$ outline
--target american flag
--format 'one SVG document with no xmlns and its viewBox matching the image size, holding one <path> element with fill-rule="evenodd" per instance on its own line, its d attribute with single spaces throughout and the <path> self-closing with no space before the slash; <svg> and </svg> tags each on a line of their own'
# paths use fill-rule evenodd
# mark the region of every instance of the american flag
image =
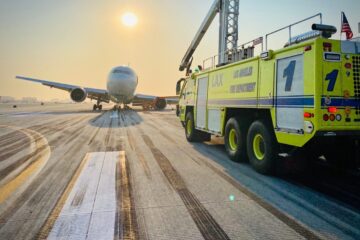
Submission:
<svg viewBox="0 0 360 240">
<path fill-rule="evenodd" d="M 342 25 L 341 32 L 345 32 L 346 34 L 346 39 L 351 39 L 353 37 L 353 33 L 351 29 L 347 19 L 343 11 L 342 14 Z"/>
</svg>

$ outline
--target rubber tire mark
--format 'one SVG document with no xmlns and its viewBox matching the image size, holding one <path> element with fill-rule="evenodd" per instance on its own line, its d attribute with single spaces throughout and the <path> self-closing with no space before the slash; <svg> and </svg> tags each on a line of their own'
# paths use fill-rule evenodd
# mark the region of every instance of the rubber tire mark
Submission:
<svg viewBox="0 0 360 240">
<path fill-rule="evenodd" d="M 25 162 L 30 159 L 34 158 L 28 166 L 20 173 L 16 176 L 10 180 L 0 188 L 1 195 L 0 196 L 0 203 L 4 202 L 8 198 L 10 197 L 12 193 L 18 189 L 23 183 L 31 178 L 35 173 L 40 171 L 47 161 L 49 159 L 51 151 L 46 138 L 39 133 L 29 129 L 22 129 L 15 127 L 7 126 L 7 127 L 15 129 L 25 134 L 30 138 L 36 139 L 40 140 L 35 142 L 35 146 L 36 150 L 31 154 L 29 156 L 25 156 L 24 161 Z M 5 176 L 5 172 L 1 174 Z M 9 171 L 6 175 L 10 173 Z"/>
<path fill-rule="evenodd" d="M 112 151 L 111 147 L 109 146 L 109 142 L 112 130 L 112 124 L 113 120 L 111 117 L 109 124 L 107 132 L 105 137 L 105 141 L 106 151 Z"/>
<path fill-rule="evenodd" d="M 259 205 L 277 218 L 306 239 L 322 239 L 310 230 L 279 210 L 274 207 L 258 196 L 250 191 L 245 187 L 228 175 L 217 168 L 211 164 L 207 160 L 197 157 L 203 164 L 209 168 L 219 176 L 229 183 L 241 192 L 247 196 Z M 163 134 L 160 129 L 156 128 L 161 134 Z"/>
<path fill-rule="evenodd" d="M 203 164 L 209 168 L 219 176 L 255 202 L 267 211 L 284 223 L 289 227 L 302 236 L 307 239 L 322 239 L 312 231 L 299 223 L 295 220 L 271 205 L 261 198 L 254 193 L 250 191 L 245 187 L 222 171 L 214 166 L 206 160 L 202 158 L 198 158 Z M 152 125 L 152 127 L 157 129 L 161 135 L 165 134 L 160 129 Z M 175 140 L 171 140 L 166 137 L 170 142 L 175 142 Z M 191 157 L 191 159 L 195 159 Z M 188 154 L 187 152 L 184 153 Z"/>
<path fill-rule="evenodd" d="M 30 141 L 25 134 L 24 134 L 22 138 L 18 140 L 8 144 L 4 145 L 0 145 L 2 147 L 0 151 L 0 162 L 5 160 L 14 155 L 22 150 L 30 147 L 31 146 L 31 142 Z"/>
<path fill-rule="evenodd" d="M 219 240 L 226 239 L 226 240 L 230 239 L 225 232 L 212 216 L 191 191 L 188 190 L 184 181 L 178 172 L 174 168 L 171 163 L 166 157 L 159 149 L 155 147 L 151 139 L 141 130 L 140 130 L 142 138 L 151 151 L 160 168 L 173 188 L 178 193 L 190 215 L 198 228 L 205 240 L 214 239 Z"/>
<path fill-rule="evenodd" d="M 136 215 L 136 211 L 135 207 L 133 190 L 131 182 L 131 174 L 130 167 L 127 160 L 125 156 L 120 156 L 119 160 L 116 164 L 116 194 L 117 202 L 115 223 L 114 230 L 114 239 L 119 239 L 134 240 L 139 239 L 138 225 Z M 121 153 L 124 154 L 124 152 Z"/>
<path fill-rule="evenodd" d="M 135 143 L 135 140 L 131 132 L 127 128 L 127 134 L 128 140 L 131 150 L 135 152 L 137 157 L 139 159 L 144 171 L 147 178 L 150 179 L 152 178 L 150 169 L 147 163 L 143 154 L 140 149 L 139 150 Z"/>
<path fill-rule="evenodd" d="M 285 214 L 262 199 L 254 193 L 250 191 L 231 177 L 206 161 L 206 160 L 200 158 L 201 161 L 218 175 L 237 189 L 255 202 L 285 224 L 306 239 L 312 239 L 316 240 L 318 239 L 322 239 L 313 232 L 302 225 L 292 218 Z"/>
</svg>

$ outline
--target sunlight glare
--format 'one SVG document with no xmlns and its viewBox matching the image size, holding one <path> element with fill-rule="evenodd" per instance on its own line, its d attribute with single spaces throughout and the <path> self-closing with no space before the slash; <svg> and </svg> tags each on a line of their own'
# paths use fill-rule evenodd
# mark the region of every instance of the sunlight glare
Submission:
<svg viewBox="0 0 360 240">
<path fill-rule="evenodd" d="M 137 23 L 138 20 L 136 15 L 130 12 L 125 13 L 122 17 L 122 22 L 125 26 L 130 27 L 134 27 Z"/>
</svg>

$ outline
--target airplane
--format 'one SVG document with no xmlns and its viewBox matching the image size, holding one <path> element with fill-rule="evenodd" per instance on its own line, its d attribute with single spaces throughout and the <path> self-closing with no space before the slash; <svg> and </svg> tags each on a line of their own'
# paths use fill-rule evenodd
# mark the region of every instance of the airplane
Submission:
<svg viewBox="0 0 360 240">
<path fill-rule="evenodd" d="M 101 102 L 109 103 L 111 101 L 115 103 L 114 109 L 121 109 L 121 104 L 123 104 L 125 109 L 129 107 L 126 105 L 132 103 L 133 106 L 142 106 L 144 110 L 154 109 L 155 110 L 162 110 L 169 104 L 175 104 L 179 101 L 177 96 L 162 97 L 139 94 L 135 94 L 135 91 L 138 84 L 138 77 L 134 70 L 126 66 L 113 67 L 108 76 L 107 83 L 107 90 L 101 89 L 89 88 L 44 80 L 20 76 L 15 76 L 18 79 L 41 83 L 46 86 L 67 91 L 70 93 L 70 98 L 75 102 L 83 102 L 86 98 L 90 98 L 92 100 L 97 100 L 97 103 L 93 105 L 93 110 L 102 110 Z"/>
</svg>

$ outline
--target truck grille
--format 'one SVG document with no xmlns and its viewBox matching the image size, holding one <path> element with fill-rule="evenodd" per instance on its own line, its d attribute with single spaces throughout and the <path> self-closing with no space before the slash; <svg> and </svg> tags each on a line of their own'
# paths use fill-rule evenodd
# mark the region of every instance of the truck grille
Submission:
<svg viewBox="0 0 360 240">
<path fill-rule="evenodd" d="M 358 103 L 360 100 L 360 71 L 359 73 L 360 67 L 360 56 L 354 56 L 352 57 L 353 63 L 353 67 L 354 85 L 355 99 Z M 358 104 L 356 107 L 356 114 L 359 115 L 360 115 L 360 107 Z"/>
</svg>

